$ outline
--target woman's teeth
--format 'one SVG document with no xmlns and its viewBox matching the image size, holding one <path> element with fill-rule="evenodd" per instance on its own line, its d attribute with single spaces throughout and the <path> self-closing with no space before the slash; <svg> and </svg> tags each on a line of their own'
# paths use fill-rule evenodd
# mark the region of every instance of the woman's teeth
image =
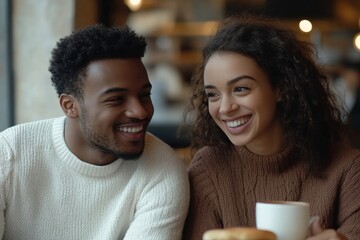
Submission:
<svg viewBox="0 0 360 240">
<path fill-rule="evenodd" d="M 234 121 L 228 121 L 227 123 L 228 127 L 233 128 L 240 126 L 246 123 L 249 119 L 250 118 L 242 118 L 242 119 Z"/>
<path fill-rule="evenodd" d="M 143 126 L 138 126 L 140 127 L 120 127 L 119 130 L 120 131 L 128 133 L 137 133 L 143 130 Z"/>
</svg>

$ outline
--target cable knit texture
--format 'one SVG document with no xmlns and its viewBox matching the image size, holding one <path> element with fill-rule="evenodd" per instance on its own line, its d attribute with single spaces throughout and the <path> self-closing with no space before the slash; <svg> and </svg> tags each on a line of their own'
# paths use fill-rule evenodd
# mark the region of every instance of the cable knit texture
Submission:
<svg viewBox="0 0 360 240">
<path fill-rule="evenodd" d="M 119 159 L 107 166 L 96 166 L 83 162 L 70 152 L 64 141 L 64 117 L 23 124 L 10 128 L 0 133 L 0 238 L 5 239 L 67 239 L 72 240 L 97 239 L 101 240 L 110 239 L 138 240 L 143 239 L 181 239 L 181 232 L 188 208 L 189 194 L 188 178 L 184 165 L 171 148 L 152 135 L 147 134 L 144 152 L 140 159 L 132 161 L 126 161 Z"/>
<path fill-rule="evenodd" d="M 189 168 L 191 196 L 189 215 L 186 221 L 183 240 L 201 240 L 204 232 L 209 229 L 241 226 L 246 227 L 255 227 L 255 206 L 257 201 L 278 200 L 305 201 L 310 203 L 312 215 L 320 216 L 325 227 L 336 229 L 347 236 L 349 240 L 360 240 L 360 151 L 343 146 L 337 148 L 335 159 L 327 170 L 324 178 L 320 179 L 310 175 L 306 170 L 304 163 L 296 160 L 300 156 L 288 149 L 275 155 L 269 156 L 256 155 L 243 147 L 237 147 L 235 151 L 229 152 L 213 147 L 205 147 L 196 154 Z M 290 162 L 299 162 L 294 165 Z"/>
</svg>

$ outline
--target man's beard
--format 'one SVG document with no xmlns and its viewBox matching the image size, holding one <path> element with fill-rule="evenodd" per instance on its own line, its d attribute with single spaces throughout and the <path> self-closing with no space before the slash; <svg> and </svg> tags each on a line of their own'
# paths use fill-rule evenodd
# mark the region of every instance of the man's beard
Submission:
<svg viewBox="0 0 360 240">
<path fill-rule="evenodd" d="M 84 136 L 92 148 L 96 149 L 100 151 L 105 154 L 110 154 L 116 157 L 116 158 L 120 158 L 124 160 L 135 160 L 139 159 L 143 152 L 143 148 L 141 152 L 130 152 L 132 153 L 122 151 L 120 150 L 114 149 L 115 147 L 114 146 L 112 150 L 111 148 L 111 143 L 116 143 L 116 139 L 110 139 L 98 133 L 95 129 L 92 123 L 90 122 L 87 111 L 85 109 L 83 105 L 82 108 L 82 115 L 80 118 L 81 128 L 84 135 Z"/>
</svg>

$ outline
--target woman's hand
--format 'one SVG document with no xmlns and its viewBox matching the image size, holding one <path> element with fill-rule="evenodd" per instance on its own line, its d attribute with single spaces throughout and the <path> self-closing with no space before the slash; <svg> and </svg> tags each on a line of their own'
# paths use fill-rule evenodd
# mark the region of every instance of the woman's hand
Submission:
<svg viewBox="0 0 360 240">
<path fill-rule="evenodd" d="M 309 240 L 347 240 L 347 238 L 343 235 L 339 233 L 333 229 L 325 229 L 321 226 L 320 219 L 319 217 L 314 217 L 310 225 L 310 237 L 306 239 Z"/>
</svg>

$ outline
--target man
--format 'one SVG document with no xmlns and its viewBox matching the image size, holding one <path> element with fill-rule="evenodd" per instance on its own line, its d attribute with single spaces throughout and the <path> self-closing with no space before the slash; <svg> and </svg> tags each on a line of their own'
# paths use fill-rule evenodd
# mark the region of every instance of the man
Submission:
<svg viewBox="0 0 360 240">
<path fill-rule="evenodd" d="M 170 147 L 146 131 L 154 111 L 150 96 L 151 87 L 146 70 L 141 60 L 145 52 L 146 40 L 127 27 L 119 27 L 107 28 L 101 25 L 96 25 L 81 30 L 61 39 L 53 51 L 49 69 L 52 75 L 52 82 L 59 96 L 60 105 L 66 117 L 51 119 L 17 125 L 0 133 L 0 238 L 7 239 L 154 239 L 180 239 L 183 225 L 188 210 L 189 192 L 187 174 L 184 166 Z"/>
</svg>

